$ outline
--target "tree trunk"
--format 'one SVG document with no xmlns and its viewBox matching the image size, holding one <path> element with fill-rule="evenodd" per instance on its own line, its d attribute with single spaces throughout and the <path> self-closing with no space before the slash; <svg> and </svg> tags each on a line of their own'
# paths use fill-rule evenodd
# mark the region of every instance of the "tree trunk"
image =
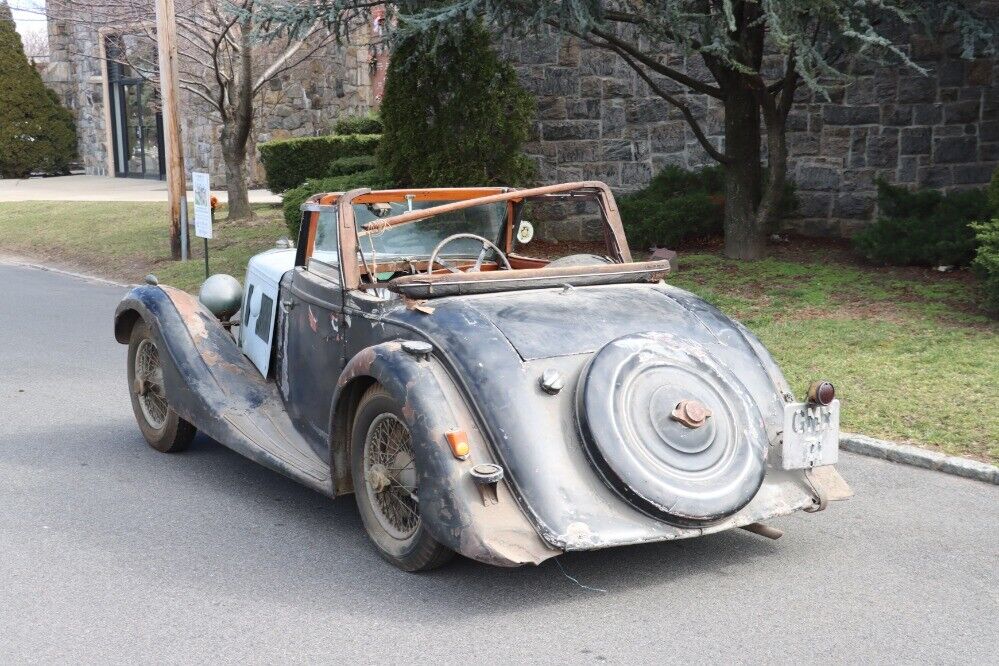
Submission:
<svg viewBox="0 0 999 666">
<path fill-rule="evenodd" d="M 236 143 L 228 136 L 227 128 L 223 128 L 221 144 L 226 176 L 226 184 L 228 199 L 228 211 L 230 219 L 240 219 L 252 217 L 252 212 L 248 198 L 247 176 L 245 171 L 246 153 L 245 141 L 242 146 L 232 145 Z"/>
<path fill-rule="evenodd" d="M 763 169 L 761 163 L 761 152 L 760 107 L 752 91 L 746 86 L 737 80 L 726 91 L 727 95 L 724 101 L 725 123 L 725 151 L 731 161 L 725 165 L 726 175 L 726 195 L 724 221 L 725 244 L 724 249 L 725 256 L 733 259 L 752 260 L 763 256 L 765 248 L 765 229 L 757 216 L 763 178 Z"/>
</svg>

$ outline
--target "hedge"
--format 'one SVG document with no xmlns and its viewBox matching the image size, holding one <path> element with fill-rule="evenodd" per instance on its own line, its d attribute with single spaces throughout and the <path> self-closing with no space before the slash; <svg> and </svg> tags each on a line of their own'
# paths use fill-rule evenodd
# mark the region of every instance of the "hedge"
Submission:
<svg viewBox="0 0 999 666">
<path fill-rule="evenodd" d="M 369 134 L 381 134 L 383 130 L 383 125 L 379 117 L 372 113 L 365 115 L 344 116 L 340 118 L 335 122 L 334 129 L 334 133 L 338 135 Z"/>
<path fill-rule="evenodd" d="M 291 238 L 297 238 L 301 219 L 301 205 L 310 197 L 316 194 L 334 192 L 342 192 L 361 187 L 368 187 L 372 189 L 386 189 L 390 186 L 385 177 L 381 172 L 375 169 L 364 171 L 328 178 L 310 179 L 303 184 L 284 193 L 282 200 L 284 217 Z"/>
<path fill-rule="evenodd" d="M 857 250 L 869 260 L 885 264 L 935 266 L 946 265 L 962 267 L 970 265 L 975 255 L 975 233 L 970 224 L 991 218 L 987 194 L 982 190 L 970 190 L 945 193 L 929 189 L 910 191 L 902 187 L 878 181 L 879 217 L 875 223 L 856 235 L 853 240 Z"/>
<path fill-rule="evenodd" d="M 380 135 L 371 134 L 359 135 L 335 135 L 315 137 L 304 137 L 269 141 L 258 146 L 262 162 L 265 169 L 267 186 L 274 192 L 282 192 L 300 185 L 310 178 L 325 177 L 329 165 L 340 158 L 374 154 L 380 142 Z"/>
<path fill-rule="evenodd" d="M 619 201 L 619 208 L 630 246 L 642 250 L 653 247 L 675 248 L 687 242 L 723 235 L 725 191 L 724 170 L 720 167 L 707 167 L 697 171 L 688 171 L 675 166 L 667 166 L 641 190 L 621 197 Z M 786 217 L 797 209 L 797 199 L 793 182 L 786 181 L 779 216 Z"/>
</svg>

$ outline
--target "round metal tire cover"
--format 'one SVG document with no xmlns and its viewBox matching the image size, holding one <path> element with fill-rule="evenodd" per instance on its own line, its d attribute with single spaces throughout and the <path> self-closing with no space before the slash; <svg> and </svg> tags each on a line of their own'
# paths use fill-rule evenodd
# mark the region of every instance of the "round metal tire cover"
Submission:
<svg viewBox="0 0 999 666">
<path fill-rule="evenodd" d="M 762 414 L 742 383 L 700 346 L 663 332 L 624 336 L 609 343 L 593 357 L 577 387 L 577 413 L 584 442 L 591 460 L 602 472 L 607 482 L 637 507 L 666 521 L 686 525 L 717 521 L 738 511 L 754 497 L 763 482 L 768 441 Z M 674 408 L 683 401 L 697 401 L 711 412 L 702 425 L 691 428 L 671 418 Z"/>
</svg>

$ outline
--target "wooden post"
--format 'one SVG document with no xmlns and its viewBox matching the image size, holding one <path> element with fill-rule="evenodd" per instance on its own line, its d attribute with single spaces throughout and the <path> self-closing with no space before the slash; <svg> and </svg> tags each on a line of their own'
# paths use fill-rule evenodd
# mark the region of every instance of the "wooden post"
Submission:
<svg viewBox="0 0 999 666">
<path fill-rule="evenodd" d="M 170 221 L 170 242 L 172 259 L 187 259 L 189 248 L 182 243 L 181 224 L 181 206 L 186 204 L 186 187 L 179 115 L 177 55 L 174 0 L 156 0 L 156 16 L 158 51 L 158 62 L 163 120 L 166 168 Z"/>
</svg>

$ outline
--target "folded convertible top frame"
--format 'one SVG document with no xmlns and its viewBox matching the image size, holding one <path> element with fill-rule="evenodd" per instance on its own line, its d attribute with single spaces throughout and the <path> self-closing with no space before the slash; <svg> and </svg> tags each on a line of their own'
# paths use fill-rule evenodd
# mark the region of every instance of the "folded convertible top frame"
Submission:
<svg viewBox="0 0 999 666">
<path fill-rule="evenodd" d="M 409 275 L 390 280 L 386 285 L 390 291 L 415 299 L 424 299 L 456 295 L 490 293 L 515 289 L 535 289 L 646 282 L 657 282 L 665 278 L 670 270 L 669 260 L 662 261 L 528 269 L 456 274 L 449 273 Z"/>
</svg>

